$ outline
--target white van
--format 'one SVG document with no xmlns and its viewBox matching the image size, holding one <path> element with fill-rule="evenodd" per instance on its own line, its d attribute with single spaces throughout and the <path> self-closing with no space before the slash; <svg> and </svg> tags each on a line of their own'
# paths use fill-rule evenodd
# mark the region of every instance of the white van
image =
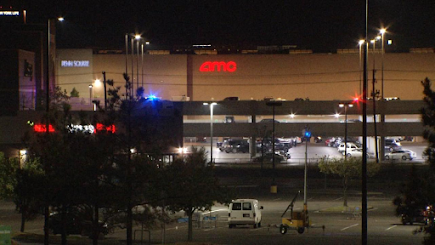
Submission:
<svg viewBox="0 0 435 245">
<path fill-rule="evenodd" d="M 261 209 L 263 209 L 263 206 L 259 206 L 258 200 L 254 199 L 239 199 L 233 200 L 229 207 L 229 211 L 228 218 L 229 228 L 233 228 L 237 225 L 253 225 L 254 228 L 261 227 L 261 219 L 262 221 Z"/>
<path fill-rule="evenodd" d="M 347 143 L 347 147 L 346 151 L 350 151 L 354 149 L 359 149 L 361 148 L 354 143 L 350 142 Z M 343 154 L 344 156 L 345 148 L 345 143 L 340 143 L 340 144 L 337 149 L 338 149 L 338 152 Z"/>
</svg>

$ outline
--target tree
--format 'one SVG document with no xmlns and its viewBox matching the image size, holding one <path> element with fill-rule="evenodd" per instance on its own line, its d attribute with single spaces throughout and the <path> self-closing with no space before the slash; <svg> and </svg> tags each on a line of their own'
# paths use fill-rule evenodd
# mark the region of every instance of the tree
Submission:
<svg viewBox="0 0 435 245">
<path fill-rule="evenodd" d="M 434 185 L 435 177 L 435 93 L 431 87 L 431 82 L 428 78 L 421 82 L 423 89 L 424 98 L 423 99 L 424 105 L 421 109 L 422 118 L 423 124 L 425 127 L 423 134 L 423 136 L 428 142 L 428 146 L 425 151 L 425 155 L 429 156 L 428 157 L 428 161 L 430 166 L 430 171 L 427 171 L 424 176 L 412 176 L 411 183 L 415 182 L 419 182 L 426 183 L 422 188 L 420 185 L 419 189 L 423 190 L 424 194 L 421 196 L 416 196 L 416 202 L 420 203 L 424 203 L 426 201 L 427 204 L 434 205 L 435 203 L 435 195 L 433 191 L 435 187 Z M 428 226 L 424 227 L 421 231 L 430 235 L 424 239 L 424 244 L 434 244 L 435 240 L 435 228 L 434 222 L 430 222 Z"/>
<path fill-rule="evenodd" d="M 336 159 L 337 158 L 330 159 L 324 156 L 320 161 L 318 166 L 321 172 L 326 174 L 330 174 L 337 175 L 342 178 L 343 189 L 343 193 L 344 201 L 343 206 L 346 207 L 348 206 L 347 199 L 347 190 L 349 186 L 349 181 L 354 178 L 362 176 L 362 158 L 356 158 L 352 157 Z M 367 162 L 367 174 L 369 177 L 373 176 L 380 171 L 380 165 L 374 162 Z"/>
<path fill-rule="evenodd" d="M 39 159 L 31 159 L 26 162 L 23 167 L 18 169 L 16 173 L 16 184 L 14 188 L 14 202 L 18 210 L 21 214 L 21 226 L 20 231 L 23 232 L 25 231 L 25 221 L 35 219 L 43 206 L 42 200 L 43 196 L 40 194 L 44 192 L 41 188 L 41 184 L 44 179 L 44 173 Z"/>
<path fill-rule="evenodd" d="M 0 152 L 0 199 L 3 199 L 13 197 L 14 187 L 16 184 L 16 172 L 19 168 L 19 159 L 15 158 L 6 158 L 3 152 Z"/>
<path fill-rule="evenodd" d="M 74 86 L 72 90 L 70 93 L 70 97 L 77 97 L 78 98 L 79 97 L 79 93 Z"/>
<path fill-rule="evenodd" d="M 192 147 L 192 153 L 186 156 L 186 158 L 180 158 L 165 169 L 167 179 L 171 180 L 166 187 L 166 193 L 168 197 L 168 209 L 174 211 L 184 211 L 188 217 L 188 241 L 192 241 L 193 236 L 192 227 L 192 217 L 195 211 L 201 211 L 208 210 L 213 206 L 214 202 L 225 203 L 231 202 L 231 194 L 227 189 L 220 186 L 217 178 L 214 174 L 214 166 L 207 164 L 207 157 L 204 148 L 197 149 L 199 148 Z"/>
</svg>

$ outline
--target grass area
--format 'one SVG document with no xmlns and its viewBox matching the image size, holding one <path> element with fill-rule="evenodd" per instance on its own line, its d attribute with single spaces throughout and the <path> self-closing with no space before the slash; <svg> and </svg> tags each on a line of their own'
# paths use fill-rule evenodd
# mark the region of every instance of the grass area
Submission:
<svg viewBox="0 0 435 245">
<path fill-rule="evenodd" d="M 22 242 L 27 243 L 34 243 L 43 244 L 44 242 L 44 235 L 42 234 L 26 233 L 15 233 L 17 234 L 13 234 L 12 239 L 18 243 Z M 67 237 L 68 244 L 71 245 L 75 245 L 92 244 L 92 240 L 87 237 L 84 237 L 76 235 L 72 235 Z M 99 244 L 104 245 L 117 245 L 122 244 L 121 241 L 117 240 L 109 239 L 105 239 L 103 240 L 99 240 Z M 50 244 L 61 244 L 61 236 L 59 235 L 56 236 L 50 235 L 49 240 Z"/>
<path fill-rule="evenodd" d="M 16 242 L 11 244 L 29 243 L 42 244 L 44 243 L 44 234 L 22 233 L 18 233 L 13 235 L 12 239 Z M 68 245 L 81 245 L 92 244 L 92 240 L 86 237 L 79 236 L 73 235 L 75 236 L 68 236 L 67 241 Z M 127 242 L 124 240 L 109 239 L 105 239 L 99 240 L 98 244 L 105 245 L 122 245 Z M 213 243 L 195 242 L 178 242 L 174 243 L 167 243 L 168 245 L 172 244 L 173 245 L 214 245 Z M 56 236 L 50 235 L 49 240 L 50 244 L 61 244 L 61 236 L 59 235 Z M 133 242 L 136 243 L 138 242 Z"/>
</svg>

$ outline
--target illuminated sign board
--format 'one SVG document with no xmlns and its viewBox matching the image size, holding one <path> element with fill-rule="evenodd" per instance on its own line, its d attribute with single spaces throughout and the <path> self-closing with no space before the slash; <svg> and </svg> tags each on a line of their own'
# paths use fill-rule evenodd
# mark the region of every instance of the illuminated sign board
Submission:
<svg viewBox="0 0 435 245">
<path fill-rule="evenodd" d="M 69 132 L 71 133 L 80 132 L 91 134 L 94 133 L 95 129 L 93 125 L 74 125 L 72 124 L 67 127 Z"/>
<path fill-rule="evenodd" d="M 19 16 L 20 14 L 20 12 L 18 11 L 0 11 L 0 16 Z"/>
<path fill-rule="evenodd" d="M 61 60 L 61 67 L 89 67 L 90 65 L 90 61 L 88 60 Z"/>
<path fill-rule="evenodd" d="M 35 124 L 34 127 L 34 131 L 40 133 L 45 133 L 46 131 L 46 125 L 44 124 Z M 49 125 L 49 130 L 47 131 L 51 132 L 55 132 L 54 127 L 51 125 Z"/>
<path fill-rule="evenodd" d="M 115 133 L 116 129 L 115 125 L 113 125 L 107 126 L 97 122 L 96 126 L 90 125 L 76 125 L 72 124 L 67 126 L 68 132 L 70 133 L 74 133 L 79 132 L 91 134 L 99 132 L 108 132 Z M 44 124 L 35 124 L 33 125 L 34 129 L 34 132 L 41 133 L 45 133 L 46 131 L 46 125 Z M 49 126 L 49 132 L 55 132 L 54 126 L 50 125 Z"/>
<path fill-rule="evenodd" d="M 223 61 L 207 61 L 202 64 L 201 65 L 199 69 L 200 72 L 229 72 L 231 73 L 236 71 L 237 70 L 237 66 L 236 62 L 232 61 L 225 62 Z"/>
<path fill-rule="evenodd" d="M 113 125 L 107 126 L 100 123 L 97 123 L 96 125 L 96 129 L 97 133 L 99 131 L 104 131 L 108 132 L 115 133 L 116 129 L 115 125 Z"/>
</svg>

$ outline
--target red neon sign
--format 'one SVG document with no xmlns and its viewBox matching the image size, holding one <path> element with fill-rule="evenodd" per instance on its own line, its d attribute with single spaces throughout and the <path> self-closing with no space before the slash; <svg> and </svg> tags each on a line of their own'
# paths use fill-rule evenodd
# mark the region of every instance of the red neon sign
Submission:
<svg viewBox="0 0 435 245">
<path fill-rule="evenodd" d="M 101 123 L 97 123 L 96 126 L 96 132 L 100 131 L 104 131 L 108 132 L 115 133 L 116 129 L 115 125 L 106 126 Z"/>
<path fill-rule="evenodd" d="M 199 69 L 200 72 L 229 72 L 231 73 L 236 71 L 237 70 L 237 66 L 236 62 L 232 61 L 227 62 L 221 61 L 207 61 L 202 64 L 201 65 Z"/>
<path fill-rule="evenodd" d="M 34 132 L 42 133 L 46 132 L 46 125 L 44 124 L 35 124 L 34 127 Z M 49 130 L 47 131 L 51 132 L 55 132 L 55 131 L 52 125 L 49 125 Z"/>
</svg>

